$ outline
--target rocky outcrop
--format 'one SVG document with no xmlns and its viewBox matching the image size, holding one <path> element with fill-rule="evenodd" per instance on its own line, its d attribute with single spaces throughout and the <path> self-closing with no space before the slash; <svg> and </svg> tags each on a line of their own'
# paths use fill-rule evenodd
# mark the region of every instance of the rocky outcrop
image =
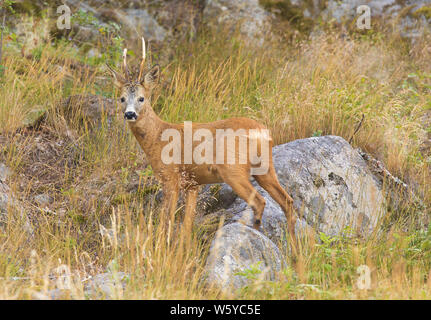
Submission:
<svg viewBox="0 0 431 320">
<path fill-rule="evenodd" d="M 345 234 L 367 236 L 377 227 L 379 219 L 385 211 L 385 196 L 382 189 L 383 184 L 370 170 L 366 162 L 358 151 L 354 149 L 343 138 L 335 136 L 325 136 L 296 140 L 273 148 L 273 161 L 281 185 L 286 188 L 294 200 L 294 206 L 299 217 L 295 228 L 296 236 L 312 235 L 319 231 L 332 236 Z M 224 287 L 228 284 L 238 288 L 247 282 L 232 271 L 246 269 L 261 262 L 261 268 L 268 268 L 265 277 L 272 278 L 280 266 L 279 251 L 273 248 L 284 248 L 288 244 L 286 236 L 287 221 L 282 210 L 266 191 L 260 188 L 254 180 L 253 184 L 266 200 L 266 206 L 263 215 L 261 233 L 251 229 L 253 212 L 242 199 L 237 197 L 225 210 L 226 225 L 219 231 L 212 245 L 207 265 L 209 282 L 216 283 Z M 233 199 L 226 196 L 232 190 L 224 184 L 224 199 Z"/>
<path fill-rule="evenodd" d="M 249 281 L 257 279 L 266 280 L 275 280 L 277 272 L 281 270 L 283 263 L 283 259 L 277 246 L 266 237 L 257 231 L 242 224 L 238 223 L 234 223 L 225 226 L 218 231 L 211 247 L 206 266 L 207 276 L 206 280 L 209 284 L 228 288 L 232 286 L 238 288 L 246 285 Z"/>
<path fill-rule="evenodd" d="M 78 40 L 87 41 L 90 39 L 99 40 L 103 38 L 95 27 L 95 25 L 104 27 L 109 29 L 115 22 L 120 28 L 120 33 L 130 43 L 139 42 L 141 37 L 145 36 L 146 40 L 153 42 L 160 42 L 164 41 L 172 36 L 178 36 L 182 38 L 187 35 L 195 35 L 200 22 L 203 8 L 203 1 L 191 1 L 187 0 L 173 1 L 152 1 L 144 5 L 138 2 L 130 2 L 127 7 L 123 6 L 118 9 L 118 5 L 89 0 L 85 1 L 67 0 L 65 3 L 71 7 L 74 12 L 79 10 L 92 16 L 93 23 L 78 23 L 73 26 L 75 36 Z"/>
<path fill-rule="evenodd" d="M 131 42 L 135 40 L 137 41 L 144 35 L 147 40 L 162 42 L 169 35 L 170 31 L 161 26 L 149 12 L 145 9 L 132 9 L 118 10 L 111 9 L 103 10 L 101 16 L 104 21 L 114 21 L 122 26 L 124 36 Z"/>
<path fill-rule="evenodd" d="M 431 9 L 429 1 L 423 0 L 407 0 L 403 1 L 389 0 L 374 0 L 365 2 L 360 0 L 346 0 L 342 1 L 328 1 L 327 7 L 322 13 L 322 17 L 328 20 L 334 18 L 339 22 L 352 20 L 358 15 L 356 11 L 357 7 L 364 5 L 369 6 L 371 17 L 385 19 L 385 24 L 389 25 L 393 22 L 395 22 L 396 29 L 402 36 L 413 39 L 419 37 L 423 32 L 424 28 L 429 29 L 431 25 Z"/>
<path fill-rule="evenodd" d="M 326 136 L 324 137 L 316 137 L 294 141 L 284 145 L 276 146 L 273 151 L 273 161 L 281 184 L 288 189 L 294 200 L 294 205 L 298 213 L 307 223 L 317 230 L 330 235 L 340 234 L 347 225 L 359 233 L 366 236 L 376 227 L 378 219 L 383 213 L 384 199 L 380 185 L 371 172 L 360 154 L 349 145 L 343 138 L 334 136 Z"/>
<path fill-rule="evenodd" d="M 385 199 L 382 190 L 382 182 L 375 177 L 358 151 L 353 149 L 343 138 L 334 136 L 326 136 L 297 140 L 273 148 L 273 161 L 281 185 L 286 188 L 294 200 L 294 206 L 299 217 L 296 227 L 297 232 L 305 232 L 309 235 L 310 229 L 330 235 L 340 235 L 348 225 L 352 232 L 365 236 L 369 235 L 375 228 L 378 220 L 384 210 Z M 286 219 L 284 213 L 275 201 L 253 180 L 253 185 L 265 197 L 266 205 L 262 222 L 262 231 L 275 242 L 282 241 L 285 237 Z M 242 199 L 234 196 L 235 200 L 226 208 L 226 212 L 230 213 L 233 218 L 226 221 L 239 221 L 251 226 L 252 222 L 253 212 Z M 222 185 L 221 189 L 226 194 L 233 193 L 229 186 Z M 233 199 L 225 195 L 224 198 Z"/>
<path fill-rule="evenodd" d="M 294 0 L 277 1 L 241 0 L 236 1 L 222 0 L 206 0 L 152 1 L 144 5 L 135 0 L 120 8 L 117 3 L 92 0 L 83 1 L 67 0 L 63 2 L 70 7 L 75 16 L 72 22 L 72 33 L 57 31 L 55 22 L 58 16 L 54 14 L 51 22 L 39 19 L 37 22 L 24 20 L 19 22 L 14 29 L 19 38 L 26 43 L 25 50 L 29 51 L 48 40 L 50 32 L 74 38 L 80 43 L 96 43 L 106 41 L 105 33 L 120 34 L 130 43 L 136 43 L 143 35 L 152 42 L 161 42 L 174 38 L 178 41 L 193 38 L 203 25 L 225 30 L 238 31 L 249 43 L 261 45 L 265 38 L 272 38 L 274 29 L 288 21 L 287 33 L 297 30 L 307 33 L 320 27 L 315 21 L 335 22 L 349 25 L 364 12 L 356 12 L 359 6 L 366 5 L 370 9 L 371 19 L 371 29 L 377 20 L 399 32 L 403 37 L 414 39 L 422 35 L 424 30 L 430 29 L 431 19 L 431 7 L 428 0 L 342 0 L 316 1 Z M 27 12 L 41 12 L 45 9 L 58 7 L 62 2 L 56 0 L 42 1 L 33 1 L 21 0 L 15 6 Z M 96 54 L 90 50 L 90 55 Z"/>
<path fill-rule="evenodd" d="M 377 20 L 386 26 L 390 27 L 394 26 L 395 31 L 400 32 L 401 36 L 408 38 L 413 40 L 423 34 L 424 30 L 430 29 L 431 23 L 431 7 L 429 1 L 425 0 L 371 0 L 367 1 L 359 0 L 341 0 L 317 1 L 291 0 L 285 2 L 285 6 L 281 6 L 281 13 L 284 18 L 293 19 L 293 15 L 301 17 L 309 22 L 322 20 L 327 22 L 332 21 L 349 24 L 365 12 L 361 10 L 357 11 L 358 7 L 366 5 L 369 9 L 371 17 L 371 29 Z M 273 1 L 265 1 L 268 10 L 274 9 L 280 11 L 280 3 Z"/>
<path fill-rule="evenodd" d="M 270 33 L 271 24 L 270 22 L 271 14 L 261 7 L 258 0 L 240 0 L 236 1 L 222 0 L 207 0 L 205 8 L 203 12 L 203 18 L 209 25 L 216 26 L 221 26 L 235 28 L 239 28 L 240 33 L 247 38 L 256 41 L 260 44 L 262 43 L 264 38 Z"/>
</svg>

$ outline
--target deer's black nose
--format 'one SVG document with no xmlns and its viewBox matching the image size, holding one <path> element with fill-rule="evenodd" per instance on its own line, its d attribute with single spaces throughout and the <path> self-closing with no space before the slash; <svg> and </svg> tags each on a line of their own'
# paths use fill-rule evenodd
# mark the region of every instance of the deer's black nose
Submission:
<svg viewBox="0 0 431 320">
<path fill-rule="evenodd" d="M 126 112 L 124 116 L 125 119 L 128 120 L 136 120 L 137 118 L 137 114 L 135 112 L 131 111 L 127 112 Z"/>
</svg>

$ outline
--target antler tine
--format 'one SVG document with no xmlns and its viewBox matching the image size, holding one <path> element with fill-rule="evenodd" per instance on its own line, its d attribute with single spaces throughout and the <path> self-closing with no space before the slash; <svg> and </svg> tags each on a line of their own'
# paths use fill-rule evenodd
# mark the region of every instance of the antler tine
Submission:
<svg viewBox="0 0 431 320">
<path fill-rule="evenodd" d="M 142 81 L 141 77 L 142 78 L 145 65 L 146 55 L 146 51 L 145 40 L 143 36 L 142 39 L 142 60 L 140 65 L 140 69 L 138 79 L 139 83 L 140 82 Z"/>
<path fill-rule="evenodd" d="M 130 79 L 130 75 L 129 70 L 127 64 L 127 51 L 128 51 L 126 47 L 123 51 L 123 63 L 124 71 L 126 76 L 126 80 L 129 81 Z"/>
</svg>

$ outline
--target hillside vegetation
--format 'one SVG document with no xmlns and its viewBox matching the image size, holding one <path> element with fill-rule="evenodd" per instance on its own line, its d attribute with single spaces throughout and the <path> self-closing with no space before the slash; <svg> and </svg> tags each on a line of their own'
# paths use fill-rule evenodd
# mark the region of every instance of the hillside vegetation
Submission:
<svg viewBox="0 0 431 320">
<path fill-rule="evenodd" d="M 431 201 L 430 178 L 431 154 L 426 142 L 431 131 L 431 40 L 427 33 L 413 43 L 391 33 L 377 30 L 359 33 L 343 33 L 335 27 L 329 27 L 326 31 L 312 37 L 266 42 L 262 46 L 244 43 L 239 36 L 227 37 L 222 33 L 202 28 L 193 40 L 151 50 L 151 61 L 162 65 L 162 81 L 153 99 L 153 107 L 163 120 L 177 123 L 187 120 L 203 122 L 243 115 L 262 122 L 270 128 L 276 144 L 317 135 L 338 135 L 349 140 L 364 114 L 364 121 L 351 143 L 382 161 L 391 173 L 406 182 L 422 202 L 421 206 L 408 203 L 397 211 L 388 210 L 380 231 L 368 240 L 320 235 L 320 241 L 302 240 L 298 261 L 278 275 L 278 281 L 258 281 L 238 291 L 226 292 L 207 287 L 201 280 L 210 242 L 204 237 L 198 225 L 194 229 L 192 249 L 184 253 L 175 233 L 165 234 L 159 225 L 157 201 L 142 201 L 160 188 L 154 179 L 143 152 L 123 121 L 120 106 L 115 102 L 118 93 L 105 66 L 106 62 L 119 66 L 121 50 L 126 41 L 109 40 L 109 46 L 100 46 L 101 57 L 89 58 L 72 40 L 56 39 L 23 55 L 19 44 L 11 37 L 5 39 L 0 82 L 0 160 L 10 171 L 7 181 L 14 195 L 22 202 L 28 222 L 15 207 L 9 211 L 8 222 L 0 234 L 0 299 L 30 299 L 44 295 L 50 290 L 61 287 L 62 275 L 69 274 L 70 283 L 64 297 L 76 299 L 90 298 L 83 290 L 89 276 L 105 272 L 123 272 L 128 275 L 124 288 L 116 286 L 113 297 L 139 299 L 336 299 L 355 298 L 431 299 L 431 231 L 428 227 L 429 205 Z M 64 106 L 65 98 L 79 94 L 90 94 L 114 99 L 114 110 L 105 110 L 101 122 L 91 123 L 80 110 L 68 113 Z M 357 268 L 361 264 L 371 268 L 371 290 L 359 290 Z M 139 43 L 129 44 L 132 63 L 138 64 Z M 252 279 L 257 275 L 251 265 L 247 275 Z M 26 230 L 31 225 L 32 235 Z"/>
</svg>

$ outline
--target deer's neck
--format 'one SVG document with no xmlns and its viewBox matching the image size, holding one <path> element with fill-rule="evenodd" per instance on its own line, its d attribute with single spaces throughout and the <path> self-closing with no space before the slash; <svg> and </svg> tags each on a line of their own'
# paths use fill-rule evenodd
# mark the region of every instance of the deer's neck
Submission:
<svg viewBox="0 0 431 320">
<path fill-rule="evenodd" d="M 165 122 L 161 120 L 153 110 L 151 108 L 137 121 L 133 123 L 129 123 L 131 130 L 135 137 L 138 141 L 141 147 L 147 156 L 151 157 L 157 146 L 160 142 L 159 138 Z"/>
</svg>

